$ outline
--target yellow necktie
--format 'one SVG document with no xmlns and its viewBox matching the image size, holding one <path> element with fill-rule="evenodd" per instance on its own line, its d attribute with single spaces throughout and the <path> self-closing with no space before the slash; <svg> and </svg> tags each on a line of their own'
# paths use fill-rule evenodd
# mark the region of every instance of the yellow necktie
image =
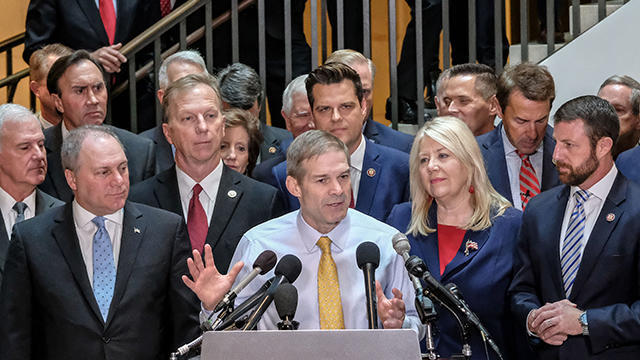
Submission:
<svg viewBox="0 0 640 360">
<path fill-rule="evenodd" d="M 344 329 L 344 323 L 340 291 L 337 268 L 331 254 L 331 240 L 327 237 L 323 236 L 318 240 L 317 245 L 321 249 L 322 253 L 319 264 L 317 286 L 318 284 L 318 297 L 320 324 L 320 329 Z"/>
</svg>

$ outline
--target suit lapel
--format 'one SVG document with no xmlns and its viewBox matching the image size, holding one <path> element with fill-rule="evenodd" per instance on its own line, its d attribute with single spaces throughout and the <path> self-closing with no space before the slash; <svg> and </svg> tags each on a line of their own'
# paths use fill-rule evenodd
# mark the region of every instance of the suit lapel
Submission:
<svg viewBox="0 0 640 360">
<path fill-rule="evenodd" d="M 359 185 L 355 209 L 366 214 L 371 213 L 371 208 L 373 205 L 373 200 L 380 175 L 381 165 L 376 161 L 380 155 L 374 144 L 365 140 L 366 145 Z"/>
<path fill-rule="evenodd" d="M 96 5 L 95 1 L 91 0 L 77 0 L 78 5 L 82 10 L 87 18 L 93 30 L 101 41 L 101 44 L 97 44 L 97 47 L 105 46 L 109 44 L 108 38 L 102 21 L 98 7 Z"/>
<path fill-rule="evenodd" d="M 434 278 L 439 281 L 441 280 L 439 257 L 439 251 L 437 225 L 437 212 L 435 202 L 432 202 L 432 205 L 429 210 L 428 218 L 429 218 L 428 222 L 430 226 L 437 230 L 436 231 L 426 236 L 421 236 L 425 251 L 421 255 L 423 256 L 423 260 Z"/>
<path fill-rule="evenodd" d="M 68 200 L 73 196 L 64 176 L 64 170 L 62 167 L 61 157 L 62 135 L 62 121 L 59 124 L 52 128 L 51 132 L 47 132 L 48 137 L 45 140 L 47 151 L 47 161 L 48 163 L 47 176 L 50 180 L 58 198 L 64 201 Z"/>
<path fill-rule="evenodd" d="M 53 199 L 52 198 L 40 190 L 36 188 L 36 207 L 35 214 L 38 215 L 50 208 L 55 206 L 56 202 L 51 200 Z"/>
<path fill-rule="evenodd" d="M 223 165 L 222 173 L 214 208 L 210 222 L 209 229 L 207 234 L 206 243 L 211 245 L 213 249 L 219 241 L 222 234 L 230 221 L 239 201 L 243 195 L 243 191 L 241 185 L 241 175 Z"/>
<path fill-rule="evenodd" d="M 562 298 L 564 295 L 564 289 L 562 277 L 562 273 L 560 259 L 560 241 L 562 224 L 566 207 L 570 193 L 570 187 L 565 185 L 556 197 L 556 206 L 548 206 L 545 211 L 547 221 L 541 221 L 537 228 L 538 238 L 533 241 L 540 241 L 539 245 L 544 247 L 541 253 L 548 254 L 543 260 L 547 264 L 540 264 L 541 269 L 548 269 L 551 273 L 551 279 L 556 290 Z"/>
<path fill-rule="evenodd" d="M 473 259 L 482 249 L 489 237 L 490 229 L 485 229 L 485 230 L 476 232 L 472 231 L 466 231 L 459 249 L 452 261 L 446 266 L 443 274 L 442 275 L 442 281 L 445 282 L 458 272 L 461 268 Z M 474 251 L 470 249 L 466 255 L 465 253 L 467 242 L 476 242 L 478 249 Z"/>
<path fill-rule="evenodd" d="M 3 269 L 9 245 L 9 234 L 6 233 L 5 225 L 2 214 L 0 214 L 0 269 Z M 1 278 L 2 270 L 0 270 L 0 284 L 1 282 Z"/>
<path fill-rule="evenodd" d="M 175 165 L 169 169 L 157 175 L 153 191 L 160 208 L 170 211 L 184 218 L 178 185 Z"/>
<path fill-rule="evenodd" d="M 121 245 L 118 262 L 114 292 L 106 324 L 108 326 L 117 311 L 117 308 L 125 290 L 133 268 L 135 263 L 139 248 L 146 230 L 146 223 L 142 220 L 143 214 L 132 204 L 127 202 L 124 209 L 123 226 L 122 230 Z"/>
<path fill-rule="evenodd" d="M 373 122 L 374 120 L 370 117 L 366 122 L 364 131 L 363 132 L 364 136 L 368 139 L 370 139 L 374 142 L 378 143 L 378 139 L 377 138 L 379 134 L 378 130 Z"/>
<path fill-rule="evenodd" d="M 543 191 L 551 188 L 556 186 L 560 184 L 557 171 L 554 165 L 553 166 L 552 158 L 555 146 L 555 141 L 553 140 L 551 127 L 547 126 L 546 134 L 543 140 L 543 162 L 542 179 L 541 190 Z"/>
<path fill-rule="evenodd" d="M 52 234 L 60 249 L 65 259 L 76 282 L 98 321 L 103 322 L 102 316 L 89 281 L 85 264 L 81 252 L 73 218 L 72 209 L 72 203 L 67 203 L 62 211 L 60 211 L 55 219 L 55 224 L 52 230 Z"/>
<path fill-rule="evenodd" d="M 501 134 L 502 124 L 499 124 L 492 133 L 495 135 L 488 139 L 486 143 L 482 144 L 486 151 L 485 163 L 492 185 L 499 193 L 504 195 L 510 202 L 513 202 L 509 180 L 503 143 Z M 486 159 L 491 159 L 492 161 L 487 162 Z"/>
<path fill-rule="evenodd" d="M 581 290 L 585 284 L 598 260 L 603 249 L 610 237 L 624 211 L 620 204 L 624 202 L 627 188 L 627 180 L 619 173 L 614 182 L 609 194 L 605 200 L 601 211 L 595 223 L 589 238 L 585 246 L 580 264 L 570 296 L 571 299 L 576 299 Z M 611 218 L 608 214 L 614 214 L 613 220 L 609 221 Z"/>
</svg>

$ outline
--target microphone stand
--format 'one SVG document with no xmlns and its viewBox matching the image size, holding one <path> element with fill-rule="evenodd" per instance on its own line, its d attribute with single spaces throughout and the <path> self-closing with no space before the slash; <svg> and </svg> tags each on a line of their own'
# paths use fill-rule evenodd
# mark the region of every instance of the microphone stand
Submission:
<svg viewBox="0 0 640 360">
<path fill-rule="evenodd" d="M 422 294 L 416 293 L 415 298 L 415 304 L 420 320 L 426 327 L 426 347 L 427 353 L 422 355 L 422 359 L 433 360 L 439 359 L 435 351 L 435 347 L 433 339 L 432 325 L 435 321 L 437 317 L 437 314 L 430 299 Z"/>
</svg>

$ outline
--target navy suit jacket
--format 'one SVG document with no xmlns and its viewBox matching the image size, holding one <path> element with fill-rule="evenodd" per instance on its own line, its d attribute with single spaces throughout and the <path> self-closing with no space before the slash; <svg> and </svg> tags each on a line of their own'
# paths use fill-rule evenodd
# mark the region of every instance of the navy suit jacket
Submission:
<svg viewBox="0 0 640 360">
<path fill-rule="evenodd" d="M 153 142 L 130 132 L 119 128 L 107 125 L 102 125 L 108 127 L 115 133 L 122 144 L 128 161 L 129 180 L 131 185 L 153 176 L 155 167 L 155 150 Z M 39 185 L 39 188 L 50 195 L 66 202 L 73 200 L 73 193 L 67 183 L 61 161 L 62 133 L 62 122 L 57 125 L 44 130 L 45 140 L 45 147 L 47 154 L 48 169 L 46 177 L 43 183 Z"/>
<path fill-rule="evenodd" d="M 270 159 L 276 156 L 281 153 L 285 153 L 286 157 L 286 151 L 281 150 L 281 143 L 285 140 L 292 140 L 293 138 L 292 134 L 287 130 L 263 124 L 262 123 L 260 128 L 263 135 L 264 139 L 260 146 L 260 162 L 265 161 Z"/>
<path fill-rule="evenodd" d="M 246 231 L 259 224 L 283 214 L 282 201 L 276 189 L 247 177 L 223 165 L 222 173 L 217 196 L 206 239 L 206 243 L 212 246 L 216 266 L 221 273 L 226 273 L 237 244 Z M 143 203 L 172 212 L 184 218 L 178 185 L 175 165 L 169 169 L 133 187 L 129 196 L 130 200 Z"/>
<path fill-rule="evenodd" d="M 411 246 L 410 253 L 423 259 L 434 278 L 443 284 L 455 283 L 472 311 L 477 314 L 483 324 L 496 342 L 505 359 L 522 359 L 521 355 L 515 358 L 515 339 L 507 292 L 514 271 L 513 262 L 518 231 L 520 226 L 522 213 L 514 208 L 508 208 L 503 215 L 495 218 L 491 227 L 481 231 L 466 231 L 461 246 L 453 259 L 445 268 L 444 273 L 440 275 L 439 249 L 438 244 L 439 240 L 437 231 L 428 235 L 408 236 Z M 436 323 L 440 333 L 435 337 L 437 353 L 445 358 L 455 354 L 460 354 L 462 345 L 456 320 L 446 309 L 436 306 L 438 318 Z M 395 206 L 386 222 L 402 232 L 407 232 L 411 217 L 411 202 Z M 471 346 L 473 359 L 486 359 L 482 339 L 477 331 L 472 330 Z M 429 210 L 429 224 L 434 228 L 437 224 L 437 212 L 435 204 Z M 465 254 L 467 240 L 478 244 L 478 250 Z M 496 354 L 489 350 L 490 358 L 497 359 Z"/>
<path fill-rule="evenodd" d="M 166 139 L 161 126 L 157 126 L 140 133 L 139 136 L 152 140 L 155 146 L 155 175 L 172 167 L 175 163 L 173 152 L 171 146 Z"/>
<path fill-rule="evenodd" d="M 366 142 L 362 171 L 355 209 L 381 221 L 386 219 L 394 205 L 404 202 L 409 200 L 409 162 L 408 155 L 400 151 L 370 142 Z M 297 198 L 289 193 L 286 187 L 286 161 L 274 167 L 272 171 L 273 178 L 284 198 L 286 211 L 293 211 L 299 209 L 300 204 Z"/>
<path fill-rule="evenodd" d="M 0 356 L 3 360 L 34 359 L 125 359 L 154 360 L 166 358 L 171 351 L 199 334 L 198 321 L 199 301 L 180 279 L 187 272 L 186 259 L 190 254 L 184 222 L 176 215 L 140 204 L 127 202 L 124 208 L 122 236 L 113 297 L 107 319 L 103 320 L 89 280 L 76 233 L 71 203 L 53 209 L 15 226 L 7 260 L 0 301 Z"/>
<path fill-rule="evenodd" d="M 616 166 L 621 173 L 630 180 L 640 184 L 640 147 L 635 147 L 620 154 L 616 160 Z"/>
<path fill-rule="evenodd" d="M 414 137 L 386 126 L 379 122 L 375 121 L 371 118 L 366 121 L 363 133 L 365 137 L 375 143 L 393 148 L 409 154 L 413 144 Z"/>
<path fill-rule="evenodd" d="M 39 215 L 50 208 L 62 205 L 65 203 L 45 193 L 38 189 L 36 189 L 36 204 L 35 215 Z M 7 235 L 3 218 L 0 213 L 0 284 L 2 281 L 4 265 L 6 258 L 9 245 L 10 234 Z"/>
<path fill-rule="evenodd" d="M 640 220 L 640 185 L 635 184 L 619 173 L 606 199 L 585 247 L 569 300 L 577 305 L 579 309 L 586 310 L 590 336 L 571 336 L 560 346 L 550 346 L 539 342 L 538 354 L 540 359 L 613 359 L 620 360 L 640 358 Z M 518 245 L 514 279 L 510 288 L 511 306 L 516 321 L 525 325 L 527 316 L 531 310 L 566 298 L 561 273 L 559 241 L 566 206 L 570 193 L 570 186 L 559 186 L 533 198 L 529 203 L 524 214 Z"/>
<path fill-rule="evenodd" d="M 485 163 L 487 173 L 491 183 L 497 192 L 513 203 L 504 149 L 501 132 L 503 126 L 501 122 L 495 129 L 488 133 L 477 137 L 476 139 L 480 147 Z M 555 141 L 553 138 L 553 127 L 547 126 L 543 142 L 543 162 L 541 192 L 561 184 L 558 178 L 557 171 L 552 162 L 552 157 L 555 145 Z"/>
<path fill-rule="evenodd" d="M 272 175 L 272 169 L 277 165 L 282 162 L 286 161 L 286 154 L 287 150 L 291 143 L 292 143 L 293 139 L 286 139 L 280 142 L 280 150 L 276 155 L 265 161 L 263 161 L 256 165 L 251 175 L 251 177 L 257 180 L 271 185 L 275 187 L 279 186 L 276 184 Z"/>
</svg>

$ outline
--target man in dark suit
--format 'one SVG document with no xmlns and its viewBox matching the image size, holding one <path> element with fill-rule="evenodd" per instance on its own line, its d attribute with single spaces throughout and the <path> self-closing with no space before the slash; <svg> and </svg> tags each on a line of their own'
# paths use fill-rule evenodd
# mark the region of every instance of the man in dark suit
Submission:
<svg viewBox="0 0 640 360">
<path fill-rule="evenodd" d="M 90 125 L 71 131 L 62 148 L 66 179 L 76 195 L 72 202 L 20 223 L 15 227 L 7 259 L 0 303 L 0 359 L 155 359 L 166 358 L 170 352 L 198 335 L 197 301 L 181 281 L 181 276 L 187 272 L 186 261 L 189 251 L 184 224 L 180 217 L 165 211 L 126 201 L 129 188 L 127 160 L 123 148 L 109 127 Z"/>
<path fill-rule="evenodd" d="M 131 200 L 168 210 L 186 218 L 192 248 L 202 252 L 205 243 L 211 245 L 216 263 L 221 272 L 226 273 L 237 243 L 245 232 L 254 226 L 281 214 L 282 205 L 277 190 L 270 186 L 251 179 L 226 167 L 220 158 L 220 143 L 225 131 L 218 88 L 215 79 L 209 74 L 202 73 L 188 75 L 170 84 L 164 95 L 163 108 L 166 115 L 163 130 L 167 140 L 176 147 L 175 166 L 135 186 L 131 193 Z"/>
<path fill-rule="evenodd" d="M 367 112 L 367 108 L 359 75 L 350 67 L 340 63 L 327 63 L 311 72 L 306 82 L 307 92 L 312 110 L 316 128 L 332 133 L 347 145 L 351 158 L 352 207 L 383 222 L 395 204 L 409 200 L 409 156 L 401 151 L 367 141 L 362 133 L 362 125 Z M 300 208 L 299 200 L 289 192 L 286 186 L 286 161 L 273 168 L 272 175 L 285 199 L 285 208 L 290 211 Z"/>
<path fill-rule="evenodd" d="M 66 202 L 72 199 L 72 192 L 65 180 L 60 151 L 63 141 L 71 130 L 84 125 L 102 125 L 105 120 L 108 94 L 106 87 L 105 75 L 100 64 L 91 57 L 89 53 L 83 50 L 79 50 L 68 56 L 61 57 L 52 66 L 47 77 L 47 86 L 54 99 L 58 111 L 62 113 L 63 121 L 57 125 L 44 131 L 49 169 L 46 180 L 38 187 L 49 194 Z M 133 184 L 149 177 L 153 176 L 155 163 L 154 146 L 151 141 L 119 128 L 109 127 L 117 135 L 124 147 L 128 160 L 130 182 Z"/>
<path fill-rule="evenodd" d="M 359 52 L 348 49 L 334 51 L 327 59 L 326 63 L 332 62 L 347 65 L 357 72 L 360 78 L 362 84 L 364 99 L 366 104 L 367 112 L 362 130 L 365 137 L 374 143 L 397 149 L 406 153 L 410 153 L 413 142 L 413 136 L 401 132 L 393 129 L 373 119 L 373 96 L 375 69 L 374 63 Z"/>
<path fill-rule="evenodd" d="M 31 111 L 17 104 L 2 104 L 0 108 L 0 248 L 0 284 L 2 280 L 3 270 L 12 229 L 16 223 L 33 217 L 52 207 L 62 205 L 62 202 L 36 189 L 46 176 L 47 165 L 44 147 L 44 136 L 40 127 L 40 123 Z"/>
<path fill-rule="evenodd" d="M 566 103 L 556 112 L 554 135 L 557 142 L 553 156 L 563 185 L 549 190 L 532 199 L 524 214 L 518 247 L 514 279 L 510 288 L 511 308 L 518 322 L 526 325 L 531 341 L 535 344 L 539 359 L 637 359 L 640 355 L 640 297 L 638 289 L 640 281 L 640 222 L 640 187 L 618 172 L 614 164 L 612 152 L 620 130 L 616 112 L 608 102 L 595 96 L 581 96 Z"/>
<path fill-rule="evenodd" d="M 546 68 L 538 65 L 525 63 L 506 68 L 498 80 L 497 98 L 500 105 L 499 115 L 503 121 L 494 130 L 477 138 L 484 158 L 489 178 L 494 188 L 513 204 L 515 208 L 524 210 L 529 200 L 540 192 L 551 188 L 559 184 L 558 176 L 551 159 L 555 143 L 552 137 L 552 129 L 548 124 L 549 115 L 555 95 L 555 88 L 553 78 Z"/>
</svg>

